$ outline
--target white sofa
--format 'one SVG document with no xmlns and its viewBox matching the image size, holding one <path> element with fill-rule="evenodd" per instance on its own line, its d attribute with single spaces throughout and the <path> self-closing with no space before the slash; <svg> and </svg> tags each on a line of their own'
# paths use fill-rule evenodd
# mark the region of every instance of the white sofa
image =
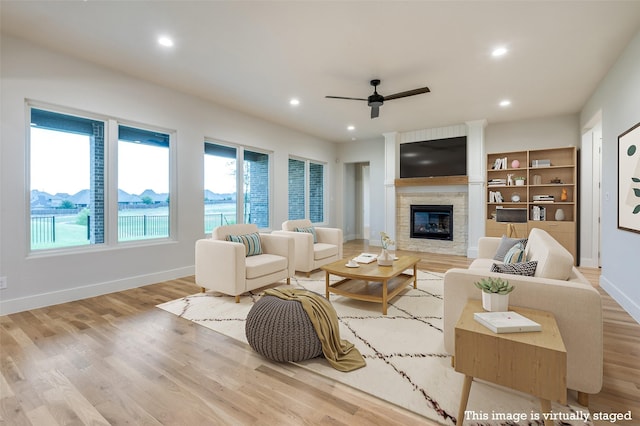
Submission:
<svg viewBox="0 0 640 426">
<path fill-rule="evenodd" d="M 281 230 L 271 232 L 274 235 L 282 235 L 292 237 L 295 241 L 295 270 L 306 273 L 308 277 L 312 271 L 317 269 L 326 264 L 342 259 L 343 255 L 343 232 L 340 228 L 314 227 L 309 219 L 300 219 L 298 220 L 290 220 L 283 222 Z M 318 239 L 314 244 L 313 235 L 307 232 L 297 232 L 296 229 L 313 228 Z"/>
<path fill-rule="evenodd" d="M 446 352 L 455 354 L 455 326 L 467 301 L 471 299 L 481 299 L 481 293 L 473 284 L 485 277 L 501 277 L 516 287 L 510 295 L 509 305 L 518 306 L 548 311 L 554 314 L 567 351 L 567 388 L 578 391 L 578 402 L 588 406 L 588 394 L 597 394 L 602 387 L 603 369 L 603 335 L 601 295 L 573 265 L 573 256 L 544 230 L 533 228 L 530 233 L 525 251 L 526 260 L 538 262 L 534 277 L 490 272 L 491 265 L 503 263 L 493 260 L 502 238 L 492 237 L 480 238 L 478 258 L 466 269 L 455 268 L 446 272 L 444 279 L 444 338 Z"/>
<path fill-rule="evenodd" d="M 260 244 L 263 254 L 246 256 L 246 248 L 243 243 L 226 241 L 226 235 L 244 235 L 258 233 L 258 227 L 254 224 L 237 224 L 217 227 L 213 230 L 211 238 L 198 240 L 196 244 L 195 253 L 196 260 L 195 269 L 196 284 L 205 289 L 209 289 L 233 296 L 238 304 L 241 294 L 285 279 L 290 284 L 290 277 L 295 274 L 294 253 L 294 240 L 285 236 L 259 233 Z"/>
</svg>

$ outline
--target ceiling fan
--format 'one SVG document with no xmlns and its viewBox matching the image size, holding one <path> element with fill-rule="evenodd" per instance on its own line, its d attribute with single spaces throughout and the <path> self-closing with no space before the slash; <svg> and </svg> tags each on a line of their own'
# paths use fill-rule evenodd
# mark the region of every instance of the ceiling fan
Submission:
<svg viewBox="0 0 640 426">
<path fill-rule="evenodd" d="M 377 118 L 379 115 L 379 107 L 383 105 L 384 101 L 387 101 L 430 92 L 430 88 L 425 87 L 402 92 L 387 96 L 383 96 L 377 93 L 377 87 L 380 83 L 380 79 L 374 79 L 369 82 L 374 88 L 374 93 L 367 98 L 339 97 L 341 96 L 326 96 L 326 98 L 339 99 L 353 100 L 366 101 L 371 108 L 371 119 Z"/>
</svg>

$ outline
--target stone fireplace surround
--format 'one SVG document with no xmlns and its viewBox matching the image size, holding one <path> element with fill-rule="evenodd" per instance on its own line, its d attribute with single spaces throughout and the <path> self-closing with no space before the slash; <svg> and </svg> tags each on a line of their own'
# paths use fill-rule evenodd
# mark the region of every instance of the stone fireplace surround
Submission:
<svg viewBox="0 0 640 426">
<path fill-rule="evenodd" d="M 466 188 L 457 186 L 451 187 L 416 187 L 396 189 L 396 249 L 429 252 L 466 256 L 468 243 L 467 238 L 468 199 Z M 453 205 L 453 241 L 426 239 L 410 238 L 410 205 L 442 205 L 444 204 Z"/>
<path fill-rule="evenodd" d="M 475 120 L 462 124 L 439 128 L 426 129 L 409 132 L 395 132 L 385 133 L 385 214 L 384 229 L 393 232 L 392 238 L 396 240 L 396 248 L 419 251 L 462 255 L 471 258 L 477 257 L 477 242 L 485 233 L 484 201 L 485 197 L 485 176 L 486 172 L 484 138 L 484 130 L 487 124 L 486 120 Z M 425 140 L 439 139 L 458 136 L 467 136 L 467 176 L 462 184 L 455 179 L 444 178 L 452 183 L 441 183 L 441 179 L 432 178 L 433 183 L 414 184 L 395 186 L 399 176 L 399 144 Z M 409 238 L 410 216 L 410 204 L 452 204 L 454 208 L 454 241 L 447 241 L 413 239 Z"/>
</svg>

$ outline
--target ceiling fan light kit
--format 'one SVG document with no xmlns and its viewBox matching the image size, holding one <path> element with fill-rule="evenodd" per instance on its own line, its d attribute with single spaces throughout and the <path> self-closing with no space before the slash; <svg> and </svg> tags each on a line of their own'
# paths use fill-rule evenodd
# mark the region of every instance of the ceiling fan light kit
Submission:
<svg viewBox="0 0 640 426">
<path fill-rule="evenodd" d="M 362 101 L 367 101 L 368 106 L 371 107 L 371 119 L 379 117 L 379 108 L 383 105 L 385 100 L 389 101 L 390 100 L 402 98 L 416 95 L 430 92 L 429 87 L 424 87 L 407 91 L 397 93 L 386 97 L 377 93 L 377 86 L 382 82 L 378 79 L 374 79 L 369 82 L 374 88 L 374 93 L 367 98 L 342 97 L 340 96 L 326 96 L 326 98 L 337 99 L 355 100 Z"/>
</svg>

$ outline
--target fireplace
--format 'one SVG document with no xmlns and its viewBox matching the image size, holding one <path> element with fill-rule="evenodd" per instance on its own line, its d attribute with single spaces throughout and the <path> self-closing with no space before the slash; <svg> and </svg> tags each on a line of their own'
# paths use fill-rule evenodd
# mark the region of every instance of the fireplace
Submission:
<svg viewBox="0 0 640 426">
<path fill-rule="evenodd" d="M 410 205 L 410 237 L 413 238 L 443 240 L 453 241 L 453 205 Z"/>
</svg>

